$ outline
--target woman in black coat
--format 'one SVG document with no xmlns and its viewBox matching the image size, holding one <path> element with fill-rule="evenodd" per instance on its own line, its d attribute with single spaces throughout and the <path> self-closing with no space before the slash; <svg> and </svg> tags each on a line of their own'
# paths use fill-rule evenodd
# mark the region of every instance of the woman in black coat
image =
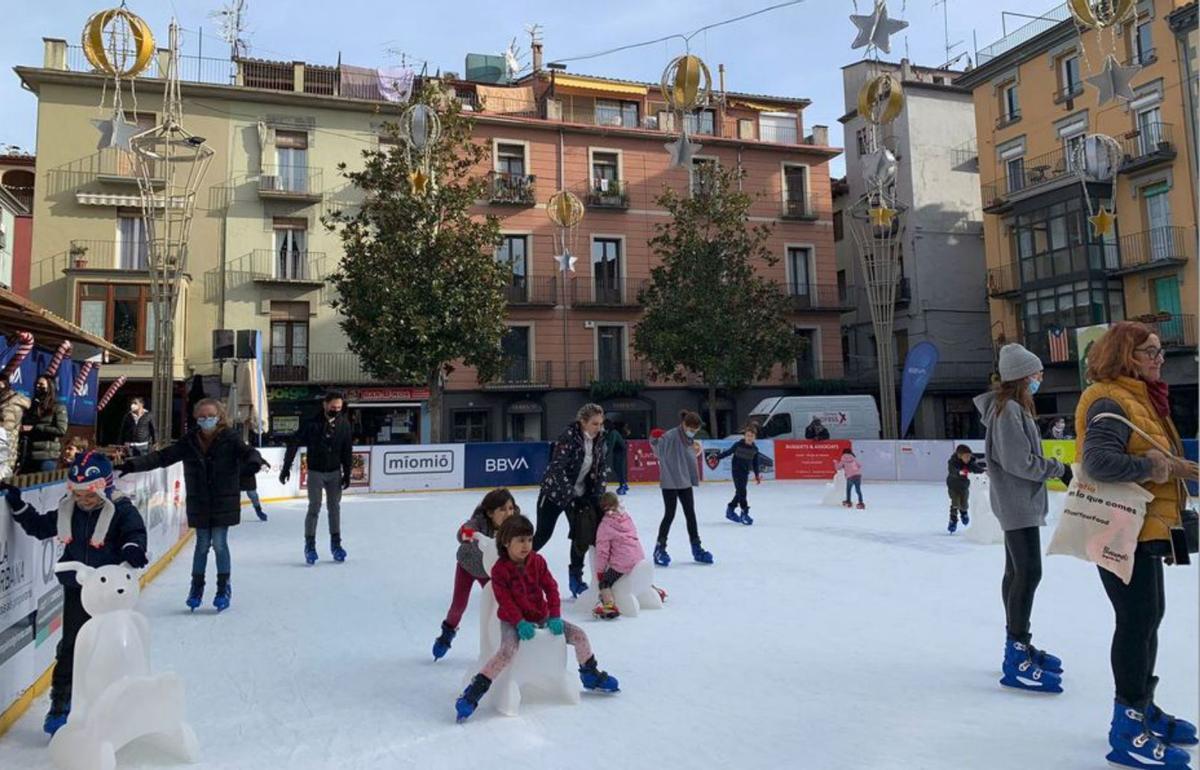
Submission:
<svg viewBox="0 0 1200 770">
<path fill-rule="evenodd" d="M 564 430 L 553 446 L 550 461 L 543 479 L 537 505 L 537 521 L 533 544 L 534 550 L 539 550 L 551 539 L 559 515 L 565 511 L 570 525 L 569 536 L 571 540 L 569 586 L 571 593 L 576 597 L 589 587 L 583 580 L 583 564 L 587 548 L 594 544 L 598 521 L 597 514 L 599 497 L 605 492 L 605 478 L 608 470 L 604 443 L 600 438 L 604 419 L 603 408 L 590 402 L 579 409 L 576 420 Z"/>
<path fill-rule="evenodd" d="M 223 405 L 215 399 L 207 398 L 197 402 L 193 412 L 197 425 L 172 445 L 126 461 L 117 469 L 122 473 L 142 472 L 183 462 L 188 523 L 196 532 L 191 588 L 186 604 L 193 610 L 199 606 L 203 595 L 208 549 L 214 550 L 217 566 L 217 589 L 213 604 L 220 611 L 229 607 L 231 595 L 230 575 L 231 559 L 228 544 L 228 528 L 240 523 L 240 480 L 245 473 L 256 473 L 265 462 L 256 450 L 244 443 L 228 422 Z"/>
<path fill-rule="evenodd" d="M 58 399 L 53 378 L 41 376 L 36 379 L 34 398 L 31 407 L 25 412 L 22 431 L 28 446 L 28 457 L 23 472 L 30 473 L 56 470 L 62 450 L 62 440 L 68 429 L 68 416 L 66 408 Z"/>
</svg>

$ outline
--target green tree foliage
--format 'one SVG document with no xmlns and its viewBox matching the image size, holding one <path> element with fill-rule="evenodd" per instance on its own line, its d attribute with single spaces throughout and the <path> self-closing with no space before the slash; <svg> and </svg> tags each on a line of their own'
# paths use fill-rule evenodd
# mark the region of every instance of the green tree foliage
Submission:
<svg viewBox="0 0 1200 770">
<path fill-rule="evenodd" d="M 344 251 L 343 260 L 328 280 L 336 291 L 333 306 L 340 311 L 340 325 L 368 374 L 382 380 L 427 384 L 430 390 L 431 441 L 442 441 L 441 405 L 444 380 L 458 360 L 477 368 L 482 382 L 496 374 L 502 364 L 501 339 L 505 331 L 505 291 L 512 269 L 495 261 L 493 252 L 500 239 L 497 218 L 472 216 L 471 208 L 488 194 L 488 181 L 477 173 L 489 156 L 489 148 L 472 141 L 472 122 L 437 83 L 428 83 L 413 99 L 437 108 L 441 121 L 441 137 L 431 150 L 431 183 L 423 194 L 416 192 L 410 176 L 415 164 L 399 138 L 397 122 L 384 123 L 384 133 L 392 140 L 363 153 L 364 169 L 350 172 L 343 163 L 338 170 L 362 195 L 362 203 L 353 210 L 335 212 L 325 218 L 325 225 L 340 235 Z"/>
<path fill-rule="evenodd" d="M 651 269 L 651 281 L 640 297 L 646 313 L 635 329 L 634 346 L 638 355 L 648 362 L 658 377 L 685 381 L 689 373 L 699 377 L 708 388 L 709 430 L 716 431 L 716 389 L 737 390 L 769 375 L 773 365 L 791 360 L 795 353 L 793 333 L 787 318 L 788 301 L 780 285 L 756 271 L 779 262 L 766 246 L 772 228 L 750 222 L 751 197 L 739 189 L 742 171 L 706 165 L 699 168 L 693 195 L 685 196 L 667 188 L 656 203 L 671 214 L 671 222 L 656 226 L 656 234 L 649 243 L 661 264 Z"/>
</svg>

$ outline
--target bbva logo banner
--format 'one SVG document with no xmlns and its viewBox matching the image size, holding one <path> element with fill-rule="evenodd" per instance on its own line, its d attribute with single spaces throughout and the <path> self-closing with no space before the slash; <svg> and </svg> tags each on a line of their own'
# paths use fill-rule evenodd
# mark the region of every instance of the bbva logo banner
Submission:
<svg viewBox="0 0 1200 770">
<path fill-rule="evenodd" d="M 551 445 L 545 441 L 465 444 L 465 486 L 470 487 L 529 486 L 540 484 L 549 461 Z"/>
</svg>

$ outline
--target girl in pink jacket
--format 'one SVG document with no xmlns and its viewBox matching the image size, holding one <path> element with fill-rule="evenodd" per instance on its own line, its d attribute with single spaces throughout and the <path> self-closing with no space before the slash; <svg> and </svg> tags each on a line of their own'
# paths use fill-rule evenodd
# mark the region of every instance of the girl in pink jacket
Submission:
<svg viewBox="0 0 1200 770">
<path fill-rule="evenodd" d="M 610 492 L 601 496 L 599 505 L 602 516 L 596 535 L 596 558 L 595 565 L 600 591 L 599 599 L 592 613 L 595 617 L 607 620 L 615 619 L 620 615 L 613 601 L 612 587 L 619 578 L 630 573 L 638 563 L 645 559 L 645 553 L 639 539 L 635 523 L 620 503 L 620 497 Z M 665 601 L 666 592 L 656 588 Z"/>
<path fill-rule="evenodd" d="M 847 448 L 843 452 L 841 459 L 835 462 L 835 470 L 843 470 L 846 478 L 846 498 L 842 505 L 847 508 L 852 507 L 851 498 L 851 490 L 853 489 L 857 492 L 858 500 L 857 509 L 865 509 L 861 487 L 862 477 L 862 467 L 851 449 Z"/>
</svg>

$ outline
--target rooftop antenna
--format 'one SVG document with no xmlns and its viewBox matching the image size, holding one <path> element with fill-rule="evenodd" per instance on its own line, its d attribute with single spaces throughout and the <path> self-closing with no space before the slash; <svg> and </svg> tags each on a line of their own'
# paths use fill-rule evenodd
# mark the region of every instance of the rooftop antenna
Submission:
<svg viewBox="0 0 1200 770">
<path fill-rule="evenodd" d="M 954 50 L 959 47 L 965 44 L 964 41 L 950 42 L 949 32 L 948 11 L 949 0 L 934 0 L 933 5 L 934 9 L 940 4 L 943 9 L 944 37 L 944 43 L 945 57 L 948 63 L 957 61 L 957 57 L 954 56 Z M 949 65 L 945 65 L 940 69 L 946 69 Z"/>
<path fill-rule="evenodd" d="M 246 0 L 230 0 L 221 10 L 211 12 L 208 17 L 220 20 L 220 35 L 230 46 L 230 55 L 232 60 L 243 57 L 248 53 L 249 43 L 242 37 L 246 30 L 245 26 L 246 16 Z"/>
</svg>

